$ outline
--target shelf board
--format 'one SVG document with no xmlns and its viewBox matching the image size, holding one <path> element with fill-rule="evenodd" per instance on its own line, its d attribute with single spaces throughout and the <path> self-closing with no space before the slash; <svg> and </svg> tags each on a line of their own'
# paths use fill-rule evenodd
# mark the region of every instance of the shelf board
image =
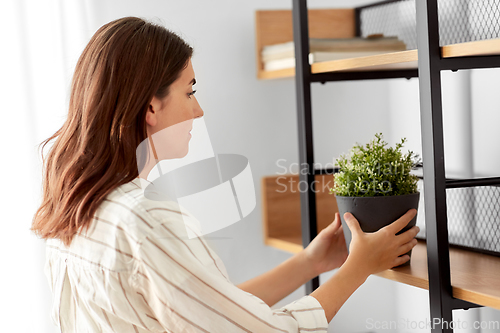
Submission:
<svg viewBox="0 0 500 333">
<path fill-rule="evenodd" d="M 494 308 L 500 309 L 500 262 L 500 258 L 493 256 L 463 249 L 451 247 L 450 251 L 451 273 L 453 297 L 477 304 Z M 376 275 L 388 279 L 420 288 L 428 290 L 427 252 L 425 241 L 419 241 L 417 245 L 412 252 L 411 264 L 382 272 Z M 273 238 L 275 239 L 268 238 L 265 244 L 292 253 L 298 253 L 303 249 L 300 236 L 289 236 L 281 239 Z"/>
<path fill-rule="evenodd" d="M 454 297 L 459 299 L 489 307 L 500 309 L 500 273 L 500 258 L 493 256 L 468 250 L 450 247 L 450 257 L 452 288 Z M 420 241 L 414 249 L 412 253 L 411 265 L 393 269 L 377 274 L 379 276 L 428 290 L 427 254 L 425 242 Z"/>
<path fill-rule="evenodd" d="M 269 71 L 259 71 L 258 75 L 258 79 L 268 80 L 269 79 L 274 79 L 287 78 L 294 77 L 295 75 L 295 68 L 287 68 L 285 69 Z"/>
<path fill-rule="evenodd" d="M 418 50 L 408 50 L 371 56 L 355 58 L 337 60 L 315 63 L 311 65 L 311 72 L 314 74 L 318 73 L 337 72 L 376 71 L 386 71 L 406 69 L 414 69 L 418 68 Z M 477 56 L 500 55 L 500 39 L 492 39 L 488 40 L 478 41 L 448 45 L 441 47 L 442 58 L 447 58 L 471 56 Z M 275 71 L 262 71 L 258 74 L 260 79 L 272 79 L 289 77 L 293 77 L 295 73 L 294 67 Z"/>
<path fill-rule="evenodd" d="M 338 60 L 315 63 L 311 65 L 311 72 L 316 73 L 354 71 L 367 71 L 365 70 L 375 71 L 408 69 L 414 69 L 418 68 L 418 57 L 417 50 L 409 50 L 407 51 L 402 51 L 370 56 Z"/>
<path fill-rule="evenodd" d="M 500 55 L 500 39 L 496 38 L 498 39 L 493 39 L 477 41 L 455 44 L 444 46 L 441 49 L 442 57 L 445 58 L 461 57 L 470 56 L 479 56 Z"/>
<path fill-rule="evenodd" d="M 265 244 L 272 247 L 288 252 L 295 254 L 298 253 L 303 250 L 303 246 L 302 244 L 301 237 L 300 236 L 296 237 L 290 236 L 291 237 L 287 237 L 277 238 L 269 237 L 265 239 Z"/>
</svg>

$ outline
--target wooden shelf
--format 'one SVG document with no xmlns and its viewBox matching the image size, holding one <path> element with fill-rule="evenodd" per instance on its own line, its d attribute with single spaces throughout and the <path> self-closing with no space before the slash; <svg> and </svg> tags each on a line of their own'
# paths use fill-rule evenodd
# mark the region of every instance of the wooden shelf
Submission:
<svg viewBox="0 0 500 333">
<path fill-rule="evenodd" d="M 408 51 L 404 51 L 382 54 L 371 56 L 346 59 L 315 63 L 311 65 L 311 73 L 340 72 L 371 71 L 386 71 L 391 70 L 414 69 L 418 68 L 418 59 L 417 50 L 410 50 Z M 288 68 L 274 71 L 261 71 L 259 75 L 259 79 L 272 79 L 294 77 L 295 73 L 295 68 Z"/>
<path fill-rule="evenodd" d="M 453 295 L 456 298 L 489 307 L 500 309 L 500 263 L 500 258 L 468 250 L 450 247 L 450 260 Z M 393 269 L 383 272 L 376 275 L 392 280 L 428 290 L 427 252 L 425 242 L 420 241 L 412 252 L 411 265 Z"/>
<path fill-rule="evenodd" d="M 414 69 L 418 68 L 418 57 L 417 50 L 410 50 L 364 57 L 346 59 L 315 63 L 311 65 L 311 73 L 338 72 L 371 71 L 385 71 L 407 69 Z M 477 56 L 500 55 L 500 39 L 494 39 L 490 40 L 478 41 L 458 44 L 454 44 L 441 47 L 441 51 L 443 58 L 447 58 L 471 56 Z M 296 74 L 294 68 L 289 68 L 276 71 L 262 71 L 259 79 L 271 79 L 292 77 Z"/>
<path fill-rule="evenodd" d="M 256 11 L 256 39 L 257 75 L 259 79 L 272 79 L 292 77 L 295 75 L 295 68 L 290 68 L 273 71 L 264 71 L 260 53 L 264 46 L 293 41 L 291 11 L 283 10 L 279 11 Z M 342 72 L 375 71 L 386 71 L 418 68 L 418 50 L 409 50 L 370 56 L 322 62 L 311 64 L 311 73 Z M 350 9 L 331 9 L 327 10 L 309 10 L 309 21 L 315 24 L 310 23 L 310 38 L 345 38 L 354 37 L 354 12 Z M 441 53 L 443 58 L 475 56 L 500 55 L 500 39 L 492 39 L 488 40 L 478 41 L 442 46 Z"/>
<path fill-rule="evenodd" d="M 371 56 L 346 59 L 315 63 L 311 67 L 311 72 L 316 73 L 333 72 L 340 71 L 344 72 L 361 71 L 376 71 L 389 70 L 412 69 L 418 68 L 418 57 L 417 50 L 410 50 L 406 51 L 402 51 Z"/>
<path fill-rule="evenodd" d="M 500 310 L 500 278 L 500 258 L 467 250 L 452 247 L 450 251 L 451 273 L 453 297 L 477 304 L 490 307 L 495 308 Z M 411 264 L 409 265 L 385 271 L 376 275 L 388 279 L 420 288 L 428 290 L 427 252 L 425 242 L 420 240 L 412 252 Z M 282 239 L 274 238 L 270 238 L 265 241 L 267 245 L 292 253 L 299 253 L 303 248 L 300 235 L 296 235 L 295 237 L 289 236 Z"/>
<path fill-rule="evenodd" d="M 298 253 L 303 249 L 301 235 L 299 180 L 299 175 L 279 175 L 262 178 L 263 218 L 264 240 L 265 244 L 290 253 Z M 483 254 L 477 252 L 451 247 L 450 252 L 451 274 L 454 297 L 474 303 L 494 308 L 500 309 L 500 257 Z M 420 288 L 428 289 L 427 253 L 424 240 L 419 242 L 412 252 L 411 264 L 379 273 L 378 276 Z M 333 175 L 316 175 L 318 193 L 316 193 L 318 224 L 318 232 L 329 224 L 338 210 L 334 196 L 329 194 L 329 188 L 333 186 Z"/>
<path fill-rule="evenodd" d="M 463 57 L 470 56 L 479 56 L 500 55 L 500 39 L 496 38 L 498 39 L 493 39 L 455 44 L 444 46 L 441 49 L 441 53 L 443 58 Z"/>
<path fill-rule="evenodd" d="M 261 70 L 258 73 L 258 78 L 263 80 L 274 79 L 286 78 L 290 78 L 295 76 L 295 68 L 288 68 L 284 69 L 271 71 L 267 71 Z"/>
<path fill-rule="evenodd" d="M 292 14 L 291 10 L 260 10 L 255 13 L 256 29 L 256 49 L 257 75 L 259 79 L 271 79 L 292 77 L 296 74 L 294 68 L 267 72 L 263 71 L 263 64 L 261 60 L 261 52 L 264 46 L 289 42 L 293 40 L 293 33 Z M 308 9 L 309 23 L 309 34 L 311 38 L 351 38 L 355 36 L 355 9 Z"/>
<path fill-rule="evenodd" d="M 284 236 L 280 238 L 274 237 L 267 237 L 264 241 L 266 245 L 282 250 L 287 252 L 294 253 L 292 254 L 298 253 L 303 250 L 302 240 L 301 239 L 301 234 L 296 236 Z"/>
<path fill-rule="evenodd" d="M 300 190 L 304 190 L 304 184 L 299 185 L 299 175 L 287 174 L 285 175 L 269 176 L 262 179 L 261 186 L 263 205 L 262 209 L 263 215 L 263 231 L 265 244 L 288 252 L 295 253 L 299 252 L 303 249 L 301 237 L 300 196 Z M 318 232 L 327 226 L 333 221 L 335 214 L 338 210 L 335 197 L 329 193 L 329 188 L 333 187 L 333 175 L 315 175 L 316 185 L 316 190 L 317 226 Z"/>
</svg>

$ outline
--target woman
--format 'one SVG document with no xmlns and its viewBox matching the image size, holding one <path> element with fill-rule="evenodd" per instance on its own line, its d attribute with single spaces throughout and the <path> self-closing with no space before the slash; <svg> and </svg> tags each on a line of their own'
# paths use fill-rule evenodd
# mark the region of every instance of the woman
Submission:
<svg viewBox="0 0 500 333">
<path fill-rule="evenodd" d="M 192 50 L 182 39 L 162 27 L 137 18 L 127 17 L 108 23 L 95 33 L 77 63 L 73 80 L 67 122 L 43 145 L 55 140 L 45 162 L 43 201 L 34 218 L 32 230 L 47 241 L 47 258 L 46 271 L 53 293 L 52 318 L 63 332 L 277 332 L 327 331 L 328 323 L 346 300 L 371 275 L 409 260 L 404 254 L 415 245 L 416 227 L 399 236 L 394 235 L 416 214 L 412 210 L 389 226 L 374 234 L 364 234 L 352 214 L 345 216 L 353 235 L 348 259 L 338 213 L 332 224 L 318 234 L 307 248 L 269 272 L 237 286 L 231 284 L 221 261 L 201 237 L 187 238 L 187 232 L 195 232 L 187 222 L 193 217 L 181 211 L 173 201 L 154 201 L 145 197 L 141 182 L 158 160 L 186 156 L 193 119 L 204 116 L 194 94 L 195 77 L 191 62 Z M 338 272 L 310 295 L 278 310 L 271 310 L 271 306 L 313 277 L 338 267 Z M 150 142 L 148 153 L 135 153 L 142 142 Z"/>
</svg>

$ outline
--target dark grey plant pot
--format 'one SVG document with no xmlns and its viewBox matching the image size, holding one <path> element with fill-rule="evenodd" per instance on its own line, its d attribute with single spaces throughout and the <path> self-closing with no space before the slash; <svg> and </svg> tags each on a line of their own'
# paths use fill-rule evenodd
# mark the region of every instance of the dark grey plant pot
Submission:
<svg viewBox="0 0 500 333">
<path fill-rule="evenodd" d="M 375 232 L 395 221 L 410 209 L 418 209 L 420 193 L 418 192 L 413 194 L 396 196 L 360 197 L 354 197 L 336 196 L 337 204 L 341 218 L 346 244 L 348 250 L 352 238 L 351 233 L 343 217 L 344 213 L 349 212 L 358 220 L 361 228 L 364 232 Z M 415 216 L 398 234 L 408 230 L 416 224 L 417 216 Z M 411 250 L 407 254 L 411 256 Z M 406 264 L 409 264 L 409 260 Z"/>
</svg>

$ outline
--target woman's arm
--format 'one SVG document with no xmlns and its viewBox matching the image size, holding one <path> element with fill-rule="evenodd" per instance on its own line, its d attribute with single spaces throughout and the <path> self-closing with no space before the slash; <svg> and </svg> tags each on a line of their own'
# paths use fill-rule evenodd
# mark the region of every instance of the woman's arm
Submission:
<svg viewBox="0 0 500 333">
<path fill-rule="evenodd" d="M 311 268 L 309 263 L 306 258 L 303 251 L 290 258 L 271 270 L 252 279 L 238 285 L 239 288 L 256 296 L 263 300 L 267 305 L 272 306 L 298 288 L 309 280 L 316 276 Z"/>
<path fill-rule="evenodd" d="M 320 232 L 307 248 L 266 273 L 241 284 L 238 287 L 258 297 L 271 306 L 292 292 L 313 277 L 342 265 L 338 272 L 311 294 L 319 301 L 325 311 L 328 322 L 333 318 L 340 308 L 355 290 L 364 283 L 368 276 L 401 264 L 410 259 L 407 255 L 398 257 L 407 252 L 417 244 L 414 238 L 419 230 L 417 226 L 400 235 L 396 235 L 416 214 L 416 210 L 410 210 L 397 221 L 375 233 L 365 233 L 361 230 L 357 221 L 349 212 L 344 216 L 353 236 L 350 248 L 350 254 L 346 262 L 347 252 L 339 216 L 337 212 L 334 222 Z"/>
<path fill-rule="evenodd" d="M 295 255 L 271 270 L 259 276 L 238 285 L 239 288 L 252 294 L 258 297 L 271 306 L 279 301 L 308 281 L 318 275 L 329 270 L 340 267 L 347 257 L 347 251 L 339 216 L 337 213 L 335 219 L 327 228 L 322 230 L 306 249 Z"/>
</svg>

